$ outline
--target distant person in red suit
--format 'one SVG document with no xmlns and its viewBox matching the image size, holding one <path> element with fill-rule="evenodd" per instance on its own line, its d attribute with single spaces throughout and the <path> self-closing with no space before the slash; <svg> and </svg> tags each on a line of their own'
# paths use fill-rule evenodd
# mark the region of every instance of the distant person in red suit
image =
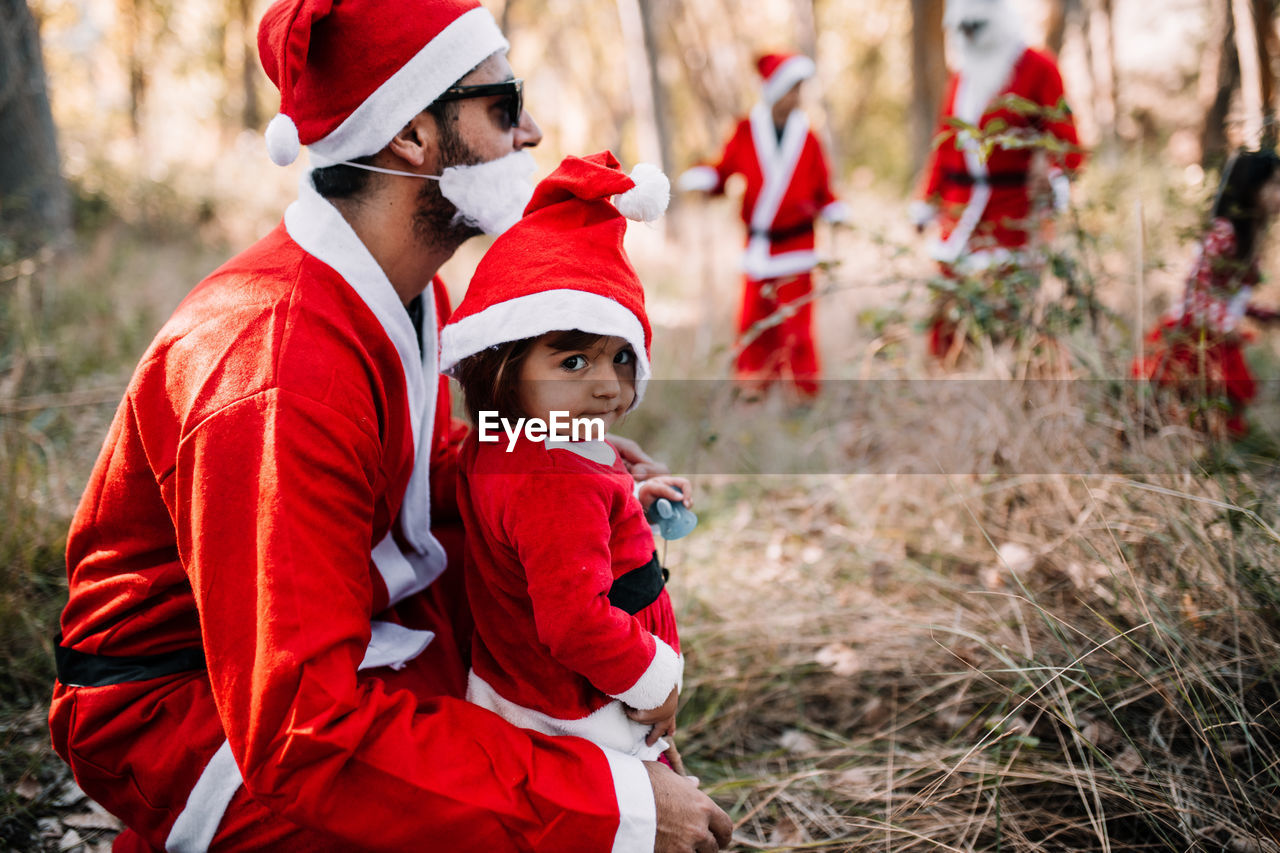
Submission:
<svg viewBox="0 0 1280 853">
<path fill-rule="evenodd" d="M 728 177 L 740 173 L 746 181 L 740 216 L 748 231 L 743 267 L 745 273 L 743 298 L 738 327 L 740 349 L 736 362 L 736 376 L 750 387 L 762 390 L 778 379 L 789 379 L 802 396 L 812 397 L 819 391 L 820 365 L 812 326 L 813 270 L 818 260 L 815 248 L 815 223 L 818 217 L 837 224 L 848 221 L 848 209 L 833 193 L 826 157 L 804 111 L 799 108 L 801 83 L 815 73 L 813 61 L 802 55 L 773 53 L 762 56 L 756 65 L 762 78 L 761 100 L 736 127 L 716 165 L 696 166 L 679 176 L 678 186 L 681 190 L 723 194 Z"/>
<path fill-rule="evenodd" d="M 657 760 L 668 748 L 683 670 L 675 619 L 644 508 L 661 498 L 688 503 L 689 482 L 661 475 L 636 484 L 605 432 L 641 401 L 650 373 L 650 332 L 641 284 L 622 247 L 628 218 L 654 220 L 667 208 L 669 181 L 657 168 L 641 163 L 628 178 L 608 151 L 585 158 L 569 157 L 538 186 L 523 218 L 498 239 L 480 262 L 466 296 L 442 333 L 442 368 L 459 379 L 475 428 L 463 444 L 457 493 L 467 533 L 467 588 L 476 626 L 467 698 L 521 727 L 553 735 L 573 735 L 642 760 Z M 532 419 L 546 426 L 532 430 L 510 426 Z"/>
<path fill-rule="evenodd" d="M 1073 118 L 1065 102 L 1061 75 L 1051 55 L 1025 45 L 1017 12 L 1004 0 L 948 0 L 943 22 L 959 60 L 945 94 L 936 138 L 940 139 L 927 162 L 919 197 L 911 206 L 910 217 L 920 232 L 936 221 L 939 231 L 929 250 L 946 276 L 959 276 L 1028 265 L 1033 259 L 1031 245 L 1040 226 L 1035 209 L 1035 181 L 1047 179 L 1055 212 L 1065 209 L 1069 201 L 1070 178 L 1083 163 Z M 984 159 L 974 133 L 954 128 L 953 119 L 991 134 L 1003 127 L 1002 135 L 1033 143 L 1029 147 L 996 144 Z M 953 320 L 939 315 L 934 321 L 930 343 L 934 355 L 943 356 L 951 347 L 955 329 Z M 1053 137 L 1050 147 L 1034 145 L 1036 136 Z M 1036 161 L 1041 150 L 1046 162 L 1042 168 Z M 1014 99 L 1030 108 L 1019 108 Z"/>
<path fill-rule="evenodd" d="M 1280 211 L 1280 160 L 1274 150 L 1240 152 L 1228 164 L 1181 299 L 1148 335 L 1146 352 L 1133 363 L 1133 375 L 1155 383 L 1178 398 L 1179 406 L 1199 405 L 1203 411 L 1186 414 L 1206 416 L 1205 424 L 1222 423 L 1229 435 L 1241 436 L 1249 430 L 1244 411 L 1256 395 L 1256 381 L 1245 360 L 1242 346 L 1250 337 L 1240 324 L 1245 316 L 1273 322 L 1277 312 L 1250 304 L 1251 293 L 1260 280 L 1259 258 L 1266 229 Z M 1221 401 L 1223 418 L 1213 417 L 1214 397 Z"/>
</svg>

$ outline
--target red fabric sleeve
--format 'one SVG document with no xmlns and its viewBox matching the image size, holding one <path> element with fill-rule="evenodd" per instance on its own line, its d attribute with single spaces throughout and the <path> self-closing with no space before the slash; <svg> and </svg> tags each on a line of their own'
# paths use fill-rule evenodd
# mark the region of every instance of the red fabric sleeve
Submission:
<svg viewBox="0 0 1280 853">
<path fill-rule="evenodd" d="M 218 711 L 248 792 L 263 804 L 297 824 L 330 833 L 363 850 L 407 850 L 441 838 L 456 850 L 535 849 L 610 849 L 620 819 L 608 761 L 595 746 L 573 738 L 544 738 L 515 728 L 491 713 L 457 699 L 416 697 L 356 671 L 370 635 L 368 555 L 379 446 L 368 420 L 354 419 L 296 393 L 272 389 L 228 406 L 191 431 L 180 446 L 176 474 L 179 545 L 200 611 L 209 675 Z"/>
<path fill-rule="evenodd" d="M 816 205 L 816 211 L 820 211 L 829 204 L 838 200 L 831 186 L 829 165 L 822 146 L 816 135 L 810 131 L 805 145 L 809 148 L 808 157 L 811 173 L 810 178 L 815 189 L 814 201 Z"/>
<path fill-rule="evenodd" d="M 716 171 L 718 178 L 717 186 L 710 192 L 714 195 L 724 194 L 726 181 L 734 174 L 740 174 L 746 171 L 744 159 L 753 155 L 749 123 L 744 121 L 739 123 L 727 142 L 718 162 L 712 168 Z"/>
<path fill-rule="evenodd" d="M 1080 148 L 1078 134 L 1073 117 L 1068 108 L 1063 118 L 1045 123 L 1045 130 L 1072 147 L 1068 151 L 1052 156 L 1051 160 L 1069 173 L 1075 173 L 1083 164 L 1084 156 Z M 1039 58 L 1042 66 L 1036 100 L 1040 104 L 1050 109 L 1066 108 L 1065 92 L 1061 74 L 1054 60 L 1046 54 L 1041 54 Z"/>
<path fill-rule="evenodd" d="M 558 662 L 584 677 L 605 694 L 616 696 L 634 687 L 653 661 L 656 647 L 653 635 L 642 627 L 636 618 L 611 604 L 607 597 L 613 581 L 610 553 L 609 507 L 613 498 L 611 484 L 603 477 L 534 472 L 522 480 L 506 509 L 504 522 L 525 571 L 537 635 Z"/>
<path fill-rule="evenodd" d="M 941 195 L 943 172 L 941 150 L 944 146 L 954 145 L 954 139 L 946 135 L 955 131 L 948 123 L 949 113 L 953 104 L 958 83 L 958 76 L 953 73 L 949 79 L 943 99 L 934 137 L 930 142 L 930 148 L 927 156 L 926 167 L 918 197 L 925 201 L 935 203 Z"/>
</svg>

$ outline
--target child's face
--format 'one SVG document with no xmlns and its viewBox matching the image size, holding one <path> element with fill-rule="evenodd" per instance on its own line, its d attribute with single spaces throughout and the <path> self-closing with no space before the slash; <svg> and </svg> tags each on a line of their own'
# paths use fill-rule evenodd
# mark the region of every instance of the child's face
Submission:
<svg viewBox="0 0 1280 853">
<path fill-rule="evenodd" d="M 536 339 L 521 366 L 517 399 L 526 416 L 548 420 L 551 411 L 569 412 L 569 418 L 600 418 L 607 432 L 627 410 L 635 397 L 636 356 L 629 343 L 621 337 L 611 336 L 602 339 L 588 349 L 558 350 L 549 342 L 559 334 L 553 331 Z"/>
</svg>

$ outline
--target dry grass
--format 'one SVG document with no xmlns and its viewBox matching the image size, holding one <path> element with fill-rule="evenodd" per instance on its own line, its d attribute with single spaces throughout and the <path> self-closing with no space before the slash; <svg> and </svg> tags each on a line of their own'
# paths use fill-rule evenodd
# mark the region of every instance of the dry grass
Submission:
<svg viewBox="0 0 1280 853">
<path fill-rule="evenodd" d="M 1059 342 L 1074 382 L 1036 382 L 1038 352 L 979 347 L 945 375 L 925 358 L 918 331 L 927 266 L 882 199 L 853 200 L 866 217 L 834 247 L 838 263 L 824 273 L 818 323 L 831 386 L 813 406 L 800 410 L 780 395 L 747 406 L 720 380 L 728 374 L 738 232 L 728 205 L 702 208 L 680 228 L 641 233 L 635 257 L 651 293 L 659 381 L 624 430 L 696 480 L 701 527 L 666 550 L 690 664 L 678 738 L 688 766 L 734 818 L 736 850 L 1280 850 L 1280 580 L 1276 573 L 1280 497 L 1275 402 L 1261 404 L 1251 441 L 1221 448 L 1139 404 L 1139 390 L 1120 381 L 1133 339 L 1132 232 L 1122 205 L 1081 214 L 1094 239 L 1079 254 L 1114 314 L 1096 337 L 1080 332 Z M 169 307 L 224 253 L 170 231 L 160 242 L 113 229 L 57 262 L 0 280 L 0 471 L 6 479 L 0 572 L 0 846 L 56 848 L 83 809 L 42 740 L 52 627 L 65 592 L 61 555 L 67 522 L 130 367 Z M 1171 224 L 1150 245 L 1174 272 L 1147 263 L 1148 318 L 1179 277 L 1184 255 Z M 1164 187 L 1149 208 L 1170 224 L 1195 218 Z M 1134 186 L 1100 174 L 1096 196 L 1122 199 Z M 1258 342 L 1264 375 L 1275 376 L 1275 345 Z M 453 269 L 455 285 L 472 261 L 465 252 Z"/>
</svg>

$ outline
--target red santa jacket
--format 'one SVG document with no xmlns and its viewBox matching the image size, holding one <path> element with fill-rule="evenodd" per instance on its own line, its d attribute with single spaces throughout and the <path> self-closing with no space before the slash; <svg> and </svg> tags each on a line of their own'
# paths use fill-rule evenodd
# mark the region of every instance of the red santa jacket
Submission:
<svg viewBox="0 0 1280 853">
<path fill-rule="evenodd" d="M 746 183 L 740 215 L 748 230 L 743 266 L 748 277 L 758 280 L 787 276 L 811 270 L 816 264 L 814 221 L 820 214 L 843 220 L 843 206 L 831 189 L 828 165 L 819 140 L 811 131 L 806 113 L 795 109 L 789 116 L 779 139 L 769 107 L 759 103 L 736 127 L 716 165 L 691 168 L 686 187 L 722 194 L 728 177 L 741 173 Z"/>
<path fill-rule="evenodd" d="M 634 482 L 611 446 L 600 441 L 555 447 L 521 438 L 508 453 L 506 443 L 481 443 L 473 433 L 463 444 L 458 498 L 467 532 L 468 556 L 467 590 L 476 624 L 469 697 L 526 727 L 556 734 L 574 734 L 631 754 L 641 754 L 648 728 L 628 721 L 618 701 L 642 709 L 659 707 L 679 684 L 682 668 L 674 614 L 657 565 L 651 529 L 633 492 Z M 632 613 L 617 604 L 617 584 L 657 577 L 644 607 Z"/>
<path fill-rule="evenodd" d="M 448 403 L 435 371 L 434 334 L 448 307 L 439 283 L 425 308 L 428 345 L 420 349 L 412 323 L 380 269 L 336 210 L 307 187 L 275 232 L 207 278 L 179 307 L 142 360 L 125 395 L 72 526 L 67 550 L 71 594 L 62 618 L 63 647 L 94 655 L 153 655 L 202 647 L 207 669 L 88 688 L 58 683 L 50 715 L 54 743 L 86 791 L 156 847 L 207 849 L 241 783 L 255 802 L 340 849 L 412 850 L 426 838 L 448 838 L 450 849 L 609 849 L 620 834 L 619 799 L 640 818 L 621 822 L 652 842 L 652 796 L 642 764 L 609 756 L 585 742 L 544 742 L 461 700 L 464 664 L 456 654 L 434 654 L 428 625 L 408 626 L 386 607 L 409 604 L 444 568 L 444 552 L 428 527 L 433 517 L 428 480 L 449 454 Z M 238 844 L 254 848 L 251 830 Z"/>
<path fill-rule="evenodd" d="M 968 254 L 985 252 L 1001 255 L 1026 245 L 1030 236 L 1026 221 L 1032 207 L 1026 180 L 1035 148 L 993 148 L 984 163 L 974 142 L 947 122 L 954 115 L 982 129 L 990 129 L 993 122 L 1001 122 L 1012 132 L 1039 132 L 1053 135 L 1066 150 L 1049 151 L 1051 168 L 1073 172 L 1083 163 L 1076 128 L 1070 114 L 1048 117 L 1023 114 L 1005 105 L 993 109 L 990 102 L 980 116 L 958 116 L 957 102 L 966 77 L 959 73 L 952 76 L 944 99 L 938 133 L 942 140 L 934 150 L 926 169 L 922 198 L 940 206 L 940 241 L 932 248 L 935 258 L 949 264 Z M 994 100 L 1013 95 L 1046 109 L 1064 108 L 1062 77 L 1052 57 L 1041 51 L 1027 47 L 1014 62 L 1010 77 Z"/>
</svg>

